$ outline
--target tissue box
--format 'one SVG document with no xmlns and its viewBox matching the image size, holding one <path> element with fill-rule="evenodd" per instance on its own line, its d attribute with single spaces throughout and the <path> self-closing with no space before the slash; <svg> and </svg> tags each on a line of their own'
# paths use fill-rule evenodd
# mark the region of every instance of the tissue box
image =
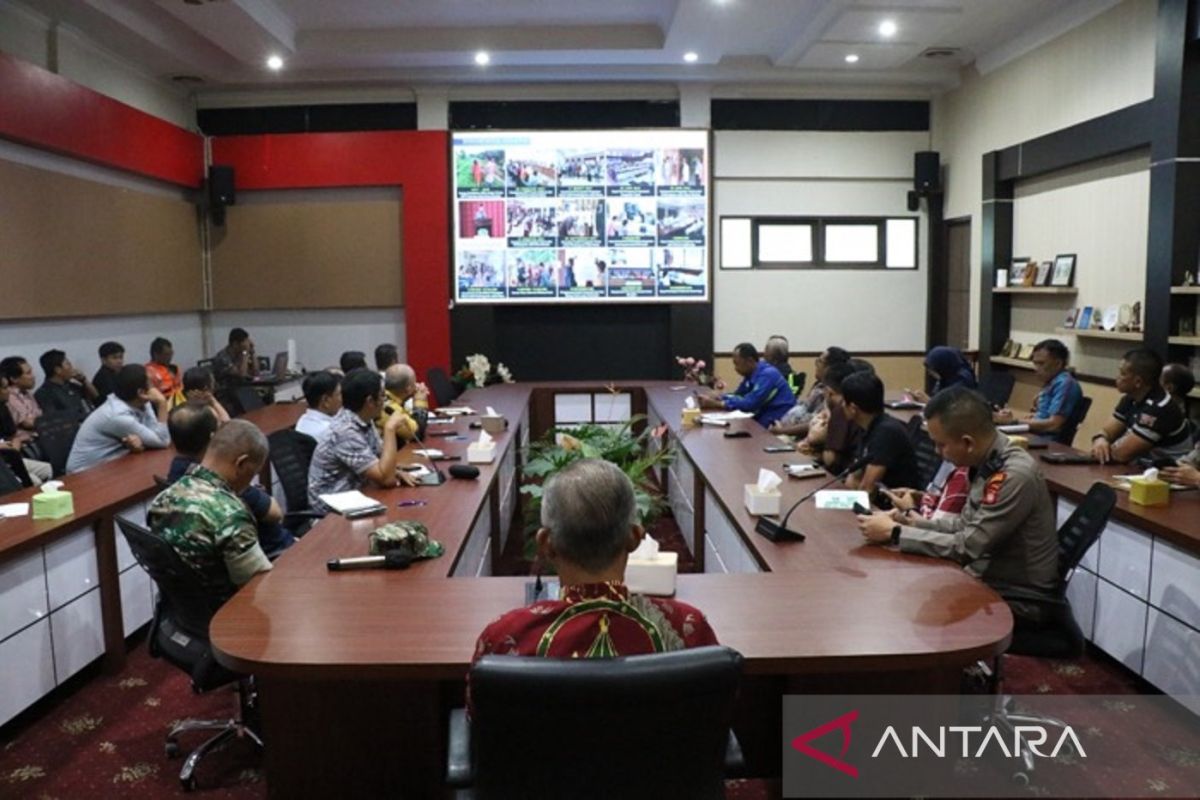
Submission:
<svg viewBox="0 0 1200 800">
<path fill-rule="evenodd" d="M 701 410 L 698 408 L 684 408 L 682 411 L 682 426 L 696 426 L 700 424 L 700 420 Z"/>
<path fill-rule="evenodd" d="M 1141 476 L 1130 479 L 1130 502 L 1142 505 L 1151 506 L 1168 505 L 1170 496 L 1170 487 L 1166 482 L 1159 479 L 1151 480 Z"/>
<path fill-rule="evenodd" d="M 777 515 L 780 511 L 782 494 L 777 488 L 769 492 L 762 492 L 756 484 L 745 484 L 744 503 L 748 512 L 753 515 Z"/>
<path fill-rule="evenodd" d="M 668 596 L 674 594 L 677 569 L 678 554 L 673 552 L 659 552 L 651 558 L 636 558 L 632 556 L 628 559 L 625 575 L 625 582 L 631 592 L 646 595 L 661 595 Z"/>
<path fill-rule="evenodd" d="M 480 417 L 482 429 L 490 434 L 503 432 L 506 428 L 506 419 L 502 415 L 492 416 L 484 415 Z"/>
<path fill-rule="evenodd" d="M 56 519 L 73 515 L 74 511 L 72 494 L 68 491 L 58 490 L 40 492 L 32 496 L 32 519 Z"/>
<path fill-rule="evenodd" d="M 477 441 L 469 444 L 467 450 L 467 459 L 468 463 L 490 463 L 494 461 L 496 456 L 496 446 L 495 442 L 490 442 L 485 445 Z"/>
</svg>

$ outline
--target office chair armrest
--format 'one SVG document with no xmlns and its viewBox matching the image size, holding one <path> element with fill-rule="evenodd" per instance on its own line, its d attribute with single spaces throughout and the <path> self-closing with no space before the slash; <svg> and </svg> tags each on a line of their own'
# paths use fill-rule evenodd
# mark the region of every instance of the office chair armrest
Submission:
<svg viewBox="0 0 1200 800">
<path fill-rule="evenodd" d="M 470 786 L 473 781 L 473 772 L 471 758 L 471 727 L 465 708 L 451 710 L 449 718 L 446 775 L 446 783 L 453 788 L 465 788 Z"/>
</svg>

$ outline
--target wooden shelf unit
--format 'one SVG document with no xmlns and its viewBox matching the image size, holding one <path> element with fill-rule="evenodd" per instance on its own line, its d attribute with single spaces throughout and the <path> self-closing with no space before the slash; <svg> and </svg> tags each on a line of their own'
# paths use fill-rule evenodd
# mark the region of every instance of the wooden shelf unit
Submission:
<svg viewBox="0 0 1200 800">
<path fill-rule="evenodd" d="M 993 289 L 993 293 L 1000 294 L 1031 294 L 1054 295 L 1076 295 L 1079 291 L 1074 287 L 1036 287 L 1010 286 L 1008 287 L 998 287 Z"/>
<path fill-rule="evenodd" d="M 1200 286 L 1173 286 L 1171 289 L 1171 295 L 1200 295 Z"/>
<path fill-rule="evenodd" d="M 1022 359 L 1000 356 L 993 356 L 989 359 L 993 363 L 1019 369 L 1033 371 L 1035 368 L 1032 362 Z"/>
<path fill-rule="evenodd" d="M 1200 346 L 1200 336 L 1170 336 L 1168 342 L 1173 345 L 1192 346 Z"/>
<path fill-rule="evenodd" d="M 1055 332 L 1061 335 L 1072 335 L 1086 338 L 1105 339 L 1119 341 L 1129 341 L 1138 342 L 1142 341 L 1144 337 L 1142 332 L 1124 332 L 1088 329 L 1084 330 L 1071 328 L 1064 328 L 1060 327 L 1055 329 Z"/>
</svg>

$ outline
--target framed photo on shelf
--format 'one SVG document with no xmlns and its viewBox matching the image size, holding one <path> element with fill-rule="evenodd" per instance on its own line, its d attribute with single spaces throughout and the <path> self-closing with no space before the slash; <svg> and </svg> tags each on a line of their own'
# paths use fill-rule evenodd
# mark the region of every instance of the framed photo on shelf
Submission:
<svg viewBox="0 0 1200 800">
<path fill-rule="evenodd" d="M 1049 280 L 1052 273 L 1053 263 L 1048 261 L 1038 263 L 1034 285 L 1040 287 L 1049 285 Z"/>
<path fill-rule="evenodd" d="M 1076 254 L 1059 254 L 1055 259 L 1050 285 L 1057 287 L 1069 287 L 1073 285 L 1073 281 L 1076 258 Z"/>
<path fill-rule="evenodd" d="M 1029 259 L 1023 258 L 1014 258 L 1008 273 L 1009 279 L 1009 286 L 1018 287 L 1026 285 L 1026 275 L 1030 268 L 1030 263 Z"/>
<path fill-rule="evenodd" d="M 1090 326 L 1093 310 L 1092 306 L 1084 306 L 1079 315 L 1075 327 L 1080 330 L 1087 330 Z"/>
<path fill-rule="evenodd" d="M 1079 308 L 1074 308 L 1069 311 L 1065 320 L 1064 319 L 1063 327 L 1067 329 L 1073 329 L 1075 326 L 1077 318 L 1079 314 Z"/>
</svg>

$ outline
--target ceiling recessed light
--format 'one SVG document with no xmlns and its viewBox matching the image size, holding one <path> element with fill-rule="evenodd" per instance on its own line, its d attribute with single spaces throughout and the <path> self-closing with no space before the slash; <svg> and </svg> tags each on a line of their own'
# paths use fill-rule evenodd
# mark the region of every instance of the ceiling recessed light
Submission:
<svg viewBox="0 0 1200 800">
<path fill-rule="evenodd" d="M 683 56 L 684 61 L 689 63 L 693 63 L 697 61 L 699 57 L 697 53 L 693 51 L 687 51 Z"/>
<path fill-rule="evenodd" d="M 282 69 L 284 62 L 282 58 L 278 55 L 272 55 L 267 58 L 266 63 L 268 68 L 274 71 L 278 71 Z"/>
<path fill-rule="evenodd" d="M 859 60 L 859 55 L 851 53 L 846 55 L 844 60 L 848 63 L 857 63 Z"/>
<path fill-rule="evenodd" d="M 885 20 L 880 23 L 878 30 L 880 35 L 884 37 L 890 37 L 896 34 L 898 28 L 895 22 L 891 20 Z"/>
<path fill-rule="evenodd" d="M 490 56 L 488 52 L 484 51 L 480 51 L 475 54 L 474 59 L 475 63 L 480 66 L 487 66 L 490 62 Z"/>
</svg>

